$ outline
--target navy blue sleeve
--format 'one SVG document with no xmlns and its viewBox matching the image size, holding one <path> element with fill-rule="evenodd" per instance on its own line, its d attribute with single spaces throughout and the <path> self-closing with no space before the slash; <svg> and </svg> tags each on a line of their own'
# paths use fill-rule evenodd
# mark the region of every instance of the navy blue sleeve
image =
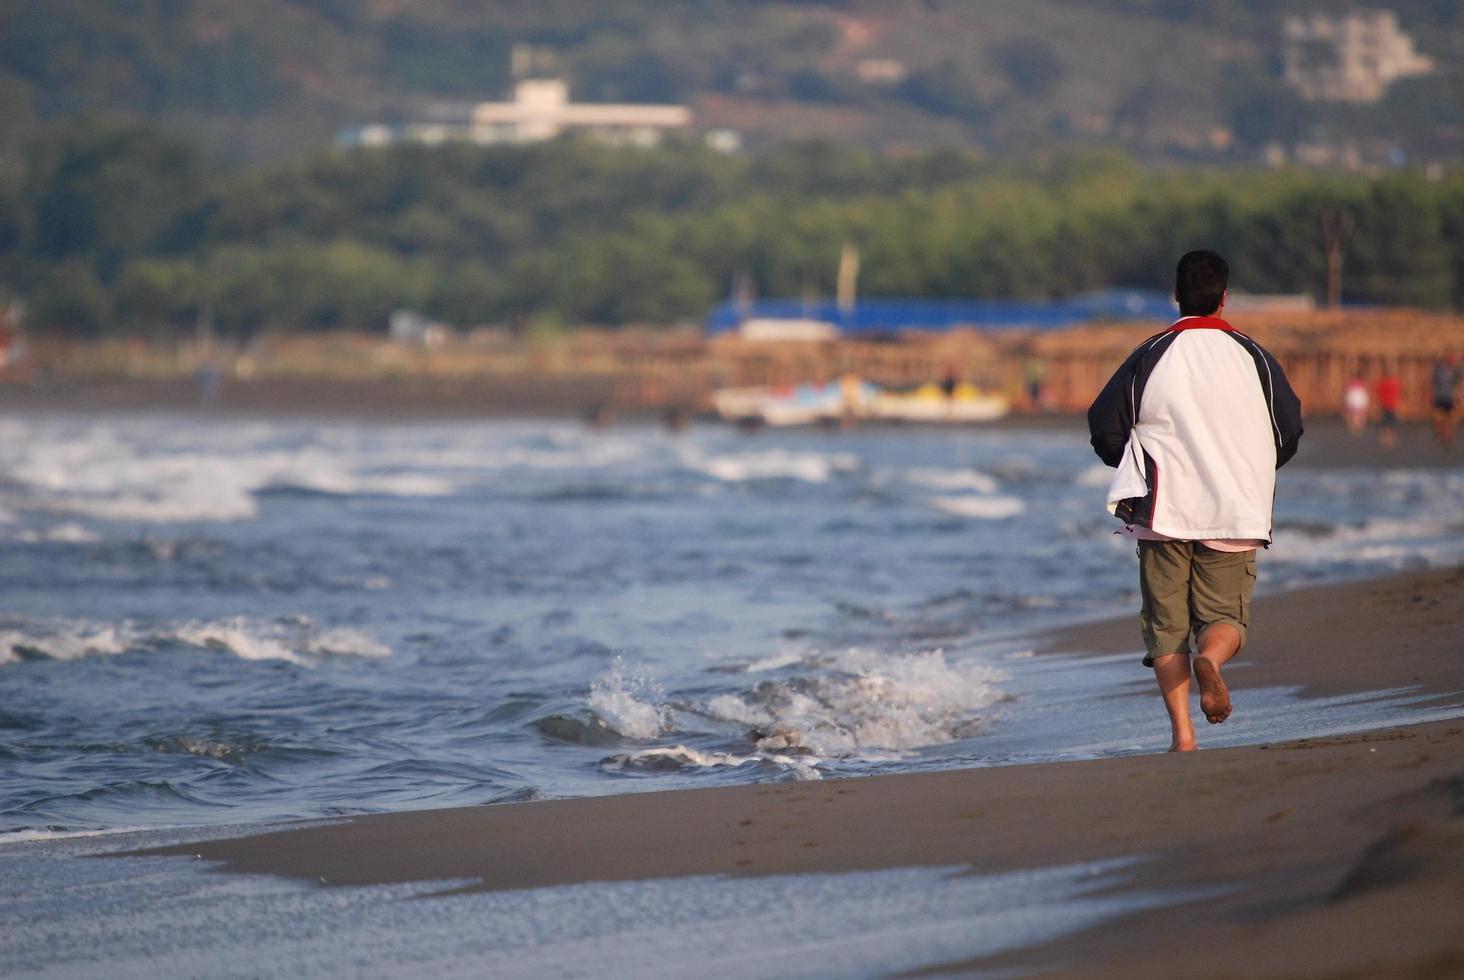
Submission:
<svg viewBox="0 0 1464 980">
<path fill-rule="evenodd" d="M 1135 351 L 1119 368 L 1109 380 L 1090 407 L 1087 414 L 1091 445 L 1098 456 L 1107 466 L 1116 467 L 1121 462 L 1134 422 L 1133 395 L 1136 369 L 1140 351 Z"/>
<path fill-rule="evenodd" d="M 1269 397 L 1275 428 L 1275 435 L 1278 469 L 1295 456 L 1304 430 L 1302 421 L 1300 400 L 1292 388 L 1283 370 L 1270 353 L 1261 349 L 1271 375 Z"/>
<path fill-rule="evenodd" d="M 1096 453 L 1107 465 L 1117 467 L 1121 461 L 1137 417 L 1147 380 L 1155 365 L 1177 335 L 1171 331 L 1164 331 L 1148 338 L 1131 353 L 1104 387 L 1088 410 L 1090 441 Z"/>
</svg>

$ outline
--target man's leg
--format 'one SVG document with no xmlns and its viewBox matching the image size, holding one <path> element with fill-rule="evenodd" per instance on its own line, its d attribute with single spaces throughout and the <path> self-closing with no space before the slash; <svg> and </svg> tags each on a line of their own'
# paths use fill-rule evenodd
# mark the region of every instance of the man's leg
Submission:
<svg viewBox="0 0 1464 980">
<path fill-rule="evenodd" d="M 1171 727 L 1171 751 L 1192 751 L 1197 747 L 1189 712 L 1190 669 L 1189 640 L 1191 628 L 1190 591 L 1192 543 L 1185 541 L 1145 541 L 1138 543 L 1142 603 L 1140 622 L 1148 655 L 1145 662 L 1154 668 Z"/>
<path fill-rule="evenodd" d="M 1229 692 L 1220 670 L 1238 651 L 1244 642 L 1255 578 L 1255 551 L 1237 552 L 1221 552 L 1197 543 L 1192 564 L 1191 598 L 1193 603 L 1192 616 L 1197 628 L 1196 642 L 1198 650 L 1192 667 L 1200 689 L 1201 708 L 1210 724 L 1222 723 L 1231 715 L 1232 707 Z"/>
<path fill-rule="evenodd" d="M 1195 751 L 1197 746 L 1189 710 L 1190 676 L 1190 658 L 1188 653 L 1176 653 L 1153 657 L 1154 669 L 1171 727 L 1171 752 Z"/>
<path fill-rule="evenodd" d="M 1239 630 L 1229 623 L 1217 623 L 1206 628 L 1198 638 L 1199 651 L 1194 663 L 1194 673 L 1201 691 L 1201 708 L 1210 724 L 1223 723 L 1231 713 L 1232 707 L 1227 687 L 1219 670 L 1240 648 L 1241 638 Z"/>
</svg>

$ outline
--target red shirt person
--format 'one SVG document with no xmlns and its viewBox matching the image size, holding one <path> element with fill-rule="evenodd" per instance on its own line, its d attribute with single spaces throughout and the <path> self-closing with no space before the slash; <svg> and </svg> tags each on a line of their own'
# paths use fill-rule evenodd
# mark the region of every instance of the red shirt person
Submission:
<svg viewBox="0 0 1464 980">
<path fill-rule="evenodd" d="M 1389 370 L 1385 369 L 1376 384 L 1376 393 L 1381 412 L 1379 436 L 1380 442 L 1385 448 L 1394 447 L 1397 439 L 1396 430 L 1401 393 L 1401 384 L 1396 375 Z"/>
</svg>

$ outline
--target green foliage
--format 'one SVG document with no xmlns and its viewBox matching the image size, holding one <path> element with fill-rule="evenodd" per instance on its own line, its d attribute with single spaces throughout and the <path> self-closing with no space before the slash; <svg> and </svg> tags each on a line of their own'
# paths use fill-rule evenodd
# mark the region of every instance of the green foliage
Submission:
<svg viewBox="0 0 1464 980">
<path fill-rule="evenodd" d="M 218 327 L 229 333 L 247 336 L 264 325 L 287 331 L 339 327 L 370 328 L 381 326 L 394 308 L 419 306 L 429 293 L 431 280 L 425 268 L 387 252 L 349 241 L 320 244 L 302 244 L 263 249 L 228 247 L 213 253 L 199 274 L 201 301 Z"/>
<path fill-rule="evenodd" d="M 507 83 L 509 58 L 513 40 L 503 32 L 490 29 L 469 31 L 423 24 L 399 15 L 388 22 L 380 29 L 383 63 L 386 72 L 405 88 L 455 96 L 481 97 L 482 93 L 497 91 Z"/>
<path fill-rule="evenodd" d="M 5 269 L 6 260 L 23 244 L 26 231 L 25 226 L 28 208 L 18 178 L 0 171 L 0 269 Z"/>
<path fill-rule="evenodd" d="M 44 275 L 32 295 L 28 316 L 30 322 L 42 330 L 72 336 L 94 337 L 105 331 L 111 322 L 110 297 L 88 265 L 72 259 L 56 266 Z"/>
<path fill-rule="evenodd" d="M 163 335 L 193 323 L 198 315 L 201 296 L 201 282 L 198 270 L 190 261 L 142 258 L 128 262 L 118 277 L 112 291 L 117 321 L 147 334 Z"/>
<path fill-rule="evenodd" d="M 98 4 L 82 0 L 7 3 L 0 12 L 0 65 L 29 85 L 38 111 L 44 116 L 124 110 L 154 112 L 180 109 L 250 116 L 288 96 L 292 90 L 275 71 L 273 54 L 262 37 L 234 30 L 221 37 L 201 38 L 190 29 L 189 3 L 172 0 L 132 0 L 126 3 Z"/>
<path fill-rule="evenodd" d="M 483 263 L 451 263 L 434 278 L 424 303 L 427 314 L 444 321 L 469 327 L 495 321 L 505 313 L 505 288 L 502 275 Z"/>
<path fill-rule="evenodd" d="M 1448 252 L 1449 276 L 1451 283 L 1451 302 L 1455 309 L 1464 310 L 1464 247 L 1459 246 L 1464 240 L 1464 173 L 1456 171 L 1449 182 L 1441 190 L 1439 216 L 1441 235 L 1450 245 Z"/>
<path fill-rule="evenodd" d="M 1350 258 L 1357 269 L 1357 292 L 1386 304 L 1437 307 L 1449 305 L 1452 290 L 1449 242 L 1445 242 L 1436 191 L 1419 182 L 1395 177 L 1376 182 L 1367 195 L 1366 206 L 1358 211 Z"/>
<path fill-rule="evenodd" d="M 29 153 L 24 174 L 0 171 L 0 289 L 29 298 L 35 328 L 78 332 L 187 330 L 201 316 L 236 336 L 264 329 L 382 328 L 392 309 L 412 308 L 453 323 L 664 324 L 703 316 L 738 280 L 764 296 L 828 296 L 845 242 L 861 249 L 861 295 L 1046 298 L 1113 286 L 1167 289 L 1176 255 L 1195 247 L 1215 247 L 1230 256 L 1238 291 L 1321 294 L 1325 284 L 1322 215 L 1341 215 L 1349 224 L 1343 291 L 1348 301 L 1464 307 L 1464 175 L 1436 181 L 1408 171 L 1374 178 L 1285 171 L 1144 170 L 1119 153 L 1095 151 L 1017 168 L 951 149 L 892 157 L 825 143 L 796 144 L 751 157 L 725 156 L 687 145 L 644 151 L 568 139 L 530 147 L 412 146 L 338 153 L 242 175 L 211 172 L 193 151 L 132 123 L 66 127 L 45 136 Z"/>
<path fill-rule="evenodd" d="M 167 248 L 189 208 L 196 206 L 204 174 L 199 155 L 188 146 L 161 136 L 156 130 L 129 122 L 84 120 L 64 127 L 33 145 L 29 154 L 25 194 L 32 207 L 30 248 L 38 258 L 56 262 L 78 257 L 92 263 L 103 278 L 110 278 L 124 257 Z"/>
</svg>

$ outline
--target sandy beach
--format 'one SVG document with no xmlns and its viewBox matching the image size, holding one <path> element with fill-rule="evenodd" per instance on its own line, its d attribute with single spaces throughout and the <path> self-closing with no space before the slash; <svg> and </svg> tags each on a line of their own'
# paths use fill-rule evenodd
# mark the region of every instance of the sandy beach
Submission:
<svg viewBox="0 0 1464 980">
<path fill-rule="evenodd" d="M 1464 976 L 1464 937 L 1458 927 L 1464 884 L 1464 719 L 1354 734 L 1182 755 L 1143 755 L 1086 761 L 373 815 L 345 822 L 139 852 L 203 857 L 232 872 L 275 875 L 338 886 L 453 880 L 452 893 L 702 875 L 755 876 L 957 865 L 982 874 L 1109 858 L 1137 858 L 1121 889 L 1178 896 L 1165 904 L 1061 939 L 981 961 L 931 964 L 932 974 L 973 971 L 1094 976 Z M 1257 600 L 1251 644 L 1230 675 L 1238 713 L 1245 711 L 1247 688 L 1298 684 L 1311 694 L 1416 688 L 1431 706 L 1459 704 L 1464 685 L 1458 624 L 1464 621 L 1464 570 L 1454 569 L 1302 591 Z M 1047 651 L 1095 653 L 1134 649 L 1129 622 L 1113 622 L 1049 636 Z"/>
</svg>

